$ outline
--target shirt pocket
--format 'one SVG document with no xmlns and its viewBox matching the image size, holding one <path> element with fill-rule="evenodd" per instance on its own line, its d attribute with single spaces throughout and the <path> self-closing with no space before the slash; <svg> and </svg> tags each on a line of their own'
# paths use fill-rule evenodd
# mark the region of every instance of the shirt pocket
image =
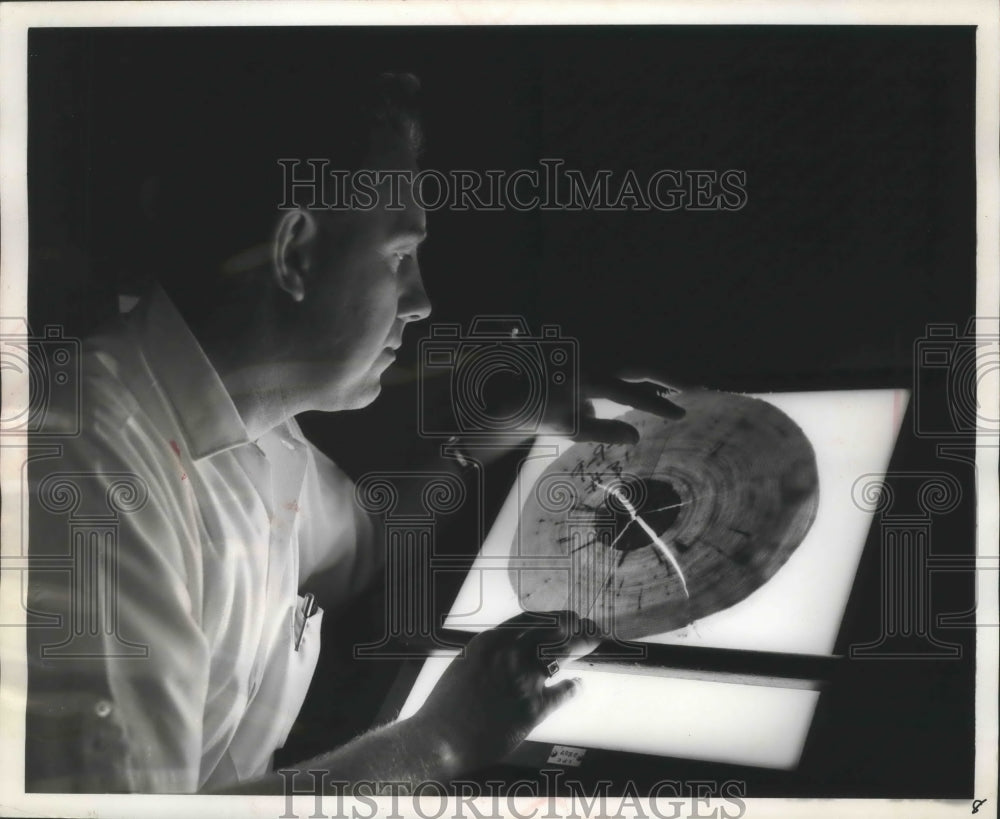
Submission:
<svg viewBox="0 0 1000 819">
<path fill-rule="evenodd" d="M 319 606 L 315 606 L 313 613 L 307 618 L 304 613 L 305 598 L 299 595 L 291 620 L 291 632 L 289 636 L 287 650 L 288 658 L 287 662 L 288 672 L 282 699 L 281 714 L 285 716 L 275 749 L 283 747 L 305 700 L 318 660 L 321 643 L 321 629 L 324 611 Z"/>
<path fill-rule="evenodd" d="M 260 684 L 249 703 L 229 749 L 229 753 L 241 781 L 269 771 L 273 752 L 284 745 L 302 706 L 316 667 L 320 650 L 323 610 L 317 606 L 309 619 L 304 616 L 305 597 L 298 596 L 294 608 L 287 609 L 279 635 L 269 656 Z"/>
</svg>

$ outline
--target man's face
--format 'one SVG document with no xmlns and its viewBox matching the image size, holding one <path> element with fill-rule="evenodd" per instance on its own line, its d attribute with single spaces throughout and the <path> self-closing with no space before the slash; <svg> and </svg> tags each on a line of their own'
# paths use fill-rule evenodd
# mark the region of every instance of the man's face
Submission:
<svg viewBox="0 0 1000 819">
<path fill-rule="evenodd" d="M 317 409 L 335 410 L 362 407 L 374 401 L 381 389 L 380 376 L 394 361 L 406 324 L 428 317 L 431 307 L 424 288 L 417 258 L 418 247 L 426 235 L 426 215 L 413 198 L 406 180 L 399 187 L 398 202 L 403 209 L 391 209 L 388 183 L 379 188 L 379 197 L 373 209 L 333 214 L 320 213 L 316 221 L 317 233 L 309 261 L 310 269 L 302 305 L 304 358 L 310 362 L 311 378 L 316 378 Z M 395 170 L 406 166 L 382 164 Z"/>
</svg>

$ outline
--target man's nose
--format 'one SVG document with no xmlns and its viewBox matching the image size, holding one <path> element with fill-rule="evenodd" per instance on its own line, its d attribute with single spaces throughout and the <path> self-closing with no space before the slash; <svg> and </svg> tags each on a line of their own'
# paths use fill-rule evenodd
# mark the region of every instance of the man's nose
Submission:
<svg viewBox="0 0 1000 819">
<path fill-rule="evenodd" d="M 414 261 L 407 272 L 407 284 L 399 303 L 399 317 L 407 322 L 423 320 L 431 314 L 432 307 L 424 285 L 418 263 Z"/>
</svg>

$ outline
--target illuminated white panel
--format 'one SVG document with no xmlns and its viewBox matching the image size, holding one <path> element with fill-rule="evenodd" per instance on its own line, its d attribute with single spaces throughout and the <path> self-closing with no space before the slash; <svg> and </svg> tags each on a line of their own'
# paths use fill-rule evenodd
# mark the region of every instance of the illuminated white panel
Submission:
<svg viewBox="0 0 1000 819">
<path fill-rule="evenodd" d="M 814 690 L 781 688 L 599 671 L 586 668 L 573 668 L 553 676 L 553 683 L 569 675 L 582 678 L 583 690 L 534 729 L 527 739 L 542 742 L 778 768 L 792 768 L 797 764 L 819 694 Z M 441 654 L 427 660 L 399 717 L 404 718 L 416 712 L 454 656 Z"/>
<path fill-rule="evenodd" d="M 909 395 L 902 390 L 859 391 L 759 395 L 795 419 L 813 444 L 821 487 L 816 520 L 804 541 L 772 579 L 742 602 L 683 629 L 644 639 L 649 642 L 794 653 L 827 654 L 832 651 L 871 522 L 871 513 L 853 504 L 851 487 L 861 475 L 886 471 Z M 615 672 L 568 665 L 555 679 L 567 674 L 584 678 L 584 692 L 537 727 L 529 738 L 546 742 L 780 768 L 797 765 L 818 698 L 816 691 Z M 506 570 L 521 503 L 545 468 L 572 443 L 552 437 L 539 440 L 506 501 L 446 621 L 447 627 L 476 632 L 497 624 L 522 611 Z M 446 656 L 428 659 L 401 715 L 411 715 L 423 702 L 450 659 Z M 627 409 L 607 402 L 596 402 L 598 417 L 614 417 Z"/>
<path fill-rule="evenodd" d="M 815 447 L 820 486 L 816 520 L 806 538 L 780 570 L 766 584 L 737 605 L 697 621 L 693 626 L 647 638 L 643 641 L 795 653 L 828 654 L 832 650 L 871 522 L 871 513 L 856 506 L 852 500 L 852 484 L 863 474 L 884 472 L 893 449 L 909 393 L 901 390 L 875 390 L 867 391 L 795 393 L 757 395 L 787 413 L 800 426 Z M 497 624 L 522 611 L 507 572 L 507 562 L 521 504 L 544 469 L 572 443 L 555 437 L 540 440 L 511 491 L 445 622 L 447 627 L 475 632 Z M 626 409 L 607 402 L 597 402 L 599 417 L 613 417 Z"/>
</svg>

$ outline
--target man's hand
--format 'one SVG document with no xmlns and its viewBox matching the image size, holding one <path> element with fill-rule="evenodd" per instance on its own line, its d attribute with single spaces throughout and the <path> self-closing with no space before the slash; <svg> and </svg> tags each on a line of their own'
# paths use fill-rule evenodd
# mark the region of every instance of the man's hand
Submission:
<svg viewBox="0 0 1000 819">
<path fill-rule="evenodd" d="M 592 398 L 603 398 L 672 420 L 684 417 L 686 411 L 668 397 L 681 391 L 647 371 L 630 370 L 610 376 L 596 375 L 584 376 L 581 381 L 578 408 L 553 402 L 546 409 L 542 432 L 552 434 L 570 434 L 574 411 L 578 409 L 579 415 L 576 434 L 572 435 L 573 441 L 591 441 L 612 444 L 635 444 L 638 440 L 638 432 L 630 425 L 621 421 L 596 418 Z"/>
<path fill-rule="evenodd" d="M 455 757 L 454 764 L 459 771 L 472 771 L 500 760 L 516 747 L 541 720 L 575 694 L 580 683 L 572 679 L 546 686 L 549 675 L 547 667 L 554 659 L 583 656 L 596 648 L 599 641 L 595 624 L 569 611 L 541 614 L 523 613 L 490 630 L 477 635 L 467 646 L 465 655 L 454 660 L 436 686 L 425 704 L 412 719 L 441 740 Z"/>
<path fill-rule="evenodd" d="M 599 639 L 595 624 L 567 611 L 538 614 L 524 613 L 470 640 L 464 656 L 454 659 L 421 709 L 411 717 L 375 729 L 336 750 L 267 775 L 228 787 L 215 793 L 288 793 L 291 772 L 326 772 L 325 793 L 336 793 L 337 781 L 371 786 L 378 782 L 403 786 L 403 792 L 410 792 L 418 783 L 430 780 L 446 781 L 497 762 L 516 747 L 539 721 L 573 695 L 580 683 L 574 679 L 546 686 L 549 673 L 546 667 L 554 658 L 579 657 L 596 649 Z"/>
</svg>

